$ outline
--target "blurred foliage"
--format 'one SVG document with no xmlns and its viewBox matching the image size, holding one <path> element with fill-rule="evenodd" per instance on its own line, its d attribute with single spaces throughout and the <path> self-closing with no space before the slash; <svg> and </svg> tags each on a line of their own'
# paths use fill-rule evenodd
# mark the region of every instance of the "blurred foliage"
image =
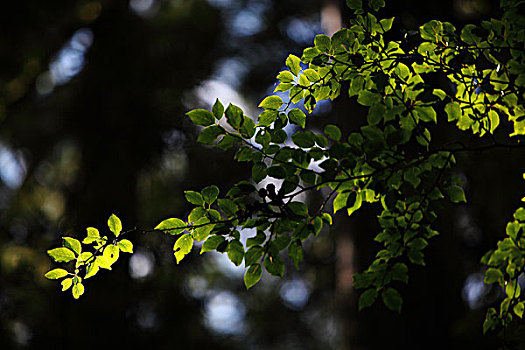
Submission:
<svg viewBox="0 0 525 350">
<path fill-rule="evenodd" d="M 241 90 L 248 109 L 273 89 L 274 78 L 289 52 L 299 55 L 320 31 L 320 9 L 330 2 L 343 9 L 343 1 L 220 1 L 106 1 L 7 2 L 0 16 L 3 34 L 0 38 L 0 170 L 0 348 L 69 348 L 73 343 L 82 348 L 99 346 L 101 337 L 108 345 L 168 347 L 175 343 L 182 348 L 295 349 L 342 349 L 357 346 L 362 349 L 436 347 L 496 348 L 496 338 L 480 338 L 484 307 L 496 300 L 499 290 L 479 288 L 479 257 L 502 236 L 501 228 L 510 219 L 524 187 L 519 181 L 521 153 L 515 151 L 460 155 L 469 206 L 443 209 L 438 230 L 445 233 L 426 251 L 427 268 L 413 270 L 409 288 L 401 291 L 406 299 L 401 317 L 376 306 L 356 316 L 357 301 L 352 291 L 344 287 L 347 269 L 368 266 L 376 251 L 368 236 L 355 234 L 379 230 L 367 216 L 349 219 L 338 217 L 336 226 L 305 245 L 305 260 L 299 273 L 290 272 L 282 282 L 270 277 L 246 293 L 239 271 L 227 268 L 216 254 L 174 265 L 171 244 L 158 234 L 132 235 L 136 260 L 123 256 L 111 273 L 103 273 L 79 302 L 58 292 L 60 288 L 42 277 L 51 267 L 45 251 L 60 244 L 62 234 L 82 239 L 86 226 L 103 227 L 109 213 L 115 212 L 125 223 L 152 228 L 160 217 L 183 216 L 188 212 L 182 193 L 184 189 L 202 189 L 209 181 L 210 173 L 223 190 L 251 172 L 232 162 L 232 155 L 194 144 L 197 133 L 183 115 L 188 109 L 210 102 L 202 91 L 218 78 L 229 83 L 219 91 Z M 401 27 L 414 30 L 427 20 L 438 18 L 456 23 L 473 22 L 494 15 L 498 2 L 472 1 L 413 2 L 409 0 L 388 4 L 383 17 L 397 16 L 392 32 L 398 37 Z M 314 129 L 329 121 L 340 126 L 344 134 L 360 125 L 347 115 L 365 112 L 343 97 L 310 120 Z M 73 51 L 73 62 L 60 58 L 65 49 Z M 65 72 L 52 71 L 58 61 L 69 67 Z M 447 136 L 447 126 L 439 126 L 437 135 Z M 112 310 L 103 318 L 98 310 Z M 350 267 L 341 263 L 345 257 L 351 261 Z M 341 13 L 346 24 L 349 12 Z M 263 20 L 258 28 L 255 19 Z"/>
</svg>

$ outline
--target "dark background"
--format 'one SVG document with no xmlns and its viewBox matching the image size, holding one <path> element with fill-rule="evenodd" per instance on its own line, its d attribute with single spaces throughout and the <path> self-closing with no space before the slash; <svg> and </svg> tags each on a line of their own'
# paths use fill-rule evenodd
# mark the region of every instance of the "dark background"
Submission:
<svg viewBox="0 0 525 350">
<path fill-rule="evenodd" d="M 437 226 L 441 233 L 426 250 L 427 267 L 410 267 L 410 283 L 403 291 L 403 315 L 396 315 L 380 304 L 357 314 L 356 307 L 357 294 L 351 287 L 351 274 L 367 266 L 378 247 L 371 239 L 378 229 L 373 220 L 377 212 L 371 207 L 351 219 L 338 214 L 335 226 L 307 245 L 306 260 L 299 272 L 290 266 L 283 281 L 266 276 L 260 284 L 247 293 L 242 282 L 242 269 L 236 269 L 217 253 L 198 256 L 198 249 L 177 266 L 172 254 L 173 238 L 158 234 L 130 235 L 135 247 L 134 257 L 122 256 L 111 272 L 103 271 L 86 283 L 86 293 L 78 302 L 42 275 L 53 266 L 45 251 L 60 244 L 62 235 L 82 238 L 88 225 L 104 230 L 108 216 L 115 212 L 123 221 L 124 229 L 153 227 L 163 218 L 184 216 L 188 211 L 182 191 L 216 184 L 223 190 L 249 175 L 249 169 L 232 161 L 232 155 L 195 144 L 197 132 L 184 115 L 191 108 L 208 108 L 216 97 L 242 105 L 254 117 L 256 103 L 269 94 L 289 52 L 300 56 L 303 48 L 312 44 L 314 35 L 332 30 L 340 16 L 344 26 L 350 17 L 343 1 L 127 0 L 4 1 L 0 8 L 0 348 L 68 349 L 107 346 L 197 349 L 495 349 L 501 344 L 496 335 L 481 336 L 485 309 L 497 300 L 499 291 L 484 285 L 480 257 L 503 235 L 505 226 L 525 192 L 521 176 L 524 152 L 501 150 L 459 156 L 457 174 L 464 178 L 469 205 L 443 206 Z M 411 1 L 388 1 L 382 16 L 397 16 L 391 38 L 402 38 L 402 27 L 413 31 L 430 18 L 453 22 L 457 26 L 498 15 L 497 0 Z M 306 124 L 317 131 L 329 122 L 340 125 L 346 133 L 362 123 L 363 111 L 343 95 L 336 102 L 322 104 Z M 441 117 L 436 135 L 448 135 L 453 128 Z M 517 345 L 522 344 L 523 331 L 506 334 Z M 469 143 L 479 142 L 466 136 Z"/>
</svg>

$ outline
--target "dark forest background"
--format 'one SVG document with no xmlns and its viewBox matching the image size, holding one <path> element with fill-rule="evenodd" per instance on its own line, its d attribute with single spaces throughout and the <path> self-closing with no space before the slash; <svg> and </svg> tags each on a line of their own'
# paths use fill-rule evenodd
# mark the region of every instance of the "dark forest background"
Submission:
<svg viewBox="0 0 525 350">
<path fill-rule="evenodd" d="M 0 7 L 0 349 L 91 349 L 101 347 L 207 349 L 495 349 L 500 345 L 496 335 L 481 336 L 485 309 L 498 299 L 499 291 L 483 285 L 483 271 L 478 259 L 503 235 L 505 225 L 525 192 L 521 175 L 525 158 L 524 152 L 503 150 L 461 155 L 457 174 L 465 180 L 468 205 L 443 206 L 437 228 L 442 234 L 427 248 L 426 267 L 411 267 L 410 283 L 403 291 L 403 313 L 398 316 L 379 304 L 358 314 L 356 304 L 358 294 L 351 287 L 351 275 L 371 262 L 378 246 L 371 240 L 378 228 L 373 219 L 377 212 L 371 207 L 352 219 L 338 214 L 335 226 L 307 244 L 306 259 L 299 272 L 290 266 L 283 280 L 265 276 L 261 284 L 247 292 L 242 281 L 243 270 L 234 267 L 221 254 L 198 255 L 198 249 L 177 266 L 172 253 L 173 238 L 155 233 L 131 236 L 136 254 L 120 258 L 112 272 L 104 271 L 86 282 L 86 293 L 78 302 L 42 275 L 53 266 L 45 251 L 60 244 L 62 234 L 82 238 L 88 225 L 103 229 L 112 212 L 122 218 L 125 228 L 152 228 L 163 218 L 184 216 L 188 211 L 182 191 L 216 184 L 223 190 L 249 175 L 249 169 L 234 162 L 232 152 L 222 152 L 195 144 L 197 131 L 184 114 L 191 108 L 208 108 L 216 97 L 242 106 L 254 118 L 258 101 L 270 93 L 289 52 L 301 56 L 302 49 L 312 44 L 314 35 L 335 30 L 352 16 L 342 1 L 320 0 L 102 0 L 4 1 Z M 457 27 L 498 15 L 498 1 L 480 0 L 427 1 L 389 0 L 381 15 L 397 17 L 390 39 L 398 39 L 433 18 L 454 23 Z M 333 103 L 321 104 L 306 125 L 317 131 L 330 121 L 348 132 L 361 123 L 364 111 L 343 95 Z M 446 135 L 451 126 L 441 117 L 436 135 Z M 510 330 L 508 336 L 522 345 L 524 334 Z M 467 143 L 476 139 L 465 135 Z"/>
</svg>

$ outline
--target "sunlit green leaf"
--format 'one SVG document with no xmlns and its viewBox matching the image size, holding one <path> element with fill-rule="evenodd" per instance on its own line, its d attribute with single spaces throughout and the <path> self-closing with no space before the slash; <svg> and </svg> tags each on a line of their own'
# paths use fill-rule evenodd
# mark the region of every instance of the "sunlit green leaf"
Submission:
<svg viewBox="0 0 525 350">
<path fill-rule="evenodd" d="M 100 267 L 97 262 L 92 262 L 94 263 L 89 264 L 86 270 L 86 274 L 84 277 L 85 279 L 89 278 L 93 276 L 99 271 Z"/>
<path fill-rule="evenodd" d="M 111 232 L 113 232 L 115 236 L 119 236 L 122 230 L 122 225 L 120 219 L 114 214 L 112 214 L 108 220 L 108 226 Z"/>
<path fill-rule="evenodd" d="M 118 259 L 120 250 L 119 250 L 118 246 L 111 244 L 110 243 L 104 250 L 103 255 L 107 260 L 110 265 L 111 265 Z"/>
<path fill-rule="evenodd" d="M 99 232 L 96 228 L 90 227 L 88 227 L 87 230 L 87 237 L 81 242 L 85 244 L 90 244 L 94 242 L 96 242 L 96 240 L 100 238 Z"/>
<path fill-rule="evenodd" d="M 283 103 L 282 99 L 279 96 L 273 95 L 267 97 L 257 106 L 268 110 L 278 110 L 281 106 Z"/>
<path fill-rule="evenodd" d="M 201 192 L 202 196 L 202 197 L 206 203 L 210 205 L 214 203 L 218 196 L 219 192 L 219 190 L 217 186 L 213 185 L 205 187 Z"/>
<path fill-rule="evenodd" d="M 188 254 L 190 253 L 193 246 L 193 239 L 191 235 L 192 234 L 184 234 L 179 237 L 175 243 L 173 249 L 177 264 Z"/>
<path fill-rule="evenodd" d="M 224 113 L 224 107 L 217 97 L 212 109 L 213 114 L 217 120 L 220 120 L 222 117 Z"/>
<path fill-rule="evenodd" d="M 64 277 L 68 275 L 68 273 L 67 271 L 63 269 L 58 268 L 50 271 L 45 274 L 45 277 L 49 279 L 58 279 Z"/>
<path fill-rule="evenodd" d="M 224 242 L 225 242 L 225 238 L 223 236 L 217 235 L 212 235 L 207 238 L 207 239 L 203 244 L 201 248 L 200 254 L 211 251 L 216 250 L 219 245 Z"/>
<path fill-rule="evenodd" d="M 128 253 L 133 253 L 133 246 L 132 242 L 126 239 L 121 239 L 117 244 L 117 245 L 120 250 L 120 251 Z"/>
<path fill-rule="evenodd" d="M 74 298 L 77 299 L 82 295 L 84 294 L 84 285 L 81 283 L 77 283 L 73 286 L 72 291 L 72 293 Z"/>
<path fill-rule="evenodd" d="M 180 219 L 176 218 L 170 218 L 165 220 L 164 220 L 155 227 L 155 230 L 158 230 L 163 231 L 172 235 L 177 235 L 183 232 L 187 227 L 189 225 Z"/>
<path fill-rule="evenodd" d="M 70 249 L 77 255 L 78 255 L 81 253 L 82 247 L 80 241 L 79 241 L 76 239 L 69 237 L 63 237 L 63 246 Z"/>
<path fill-rule="evenodd" d="M 226 251 L 230 260 L 237 266 L 241 264 L 244 257 L 244 247 L 241 242 L 237 239 L 231 240 L 228 244 Z"/>
<path fill-rule="evenodd" d="M 259 264 L 254 264 L 249 267 L 246 271 L 244 277 L 244 282 L 247 289 L 249 289 L 257 283 L 261 279 L 262 273 L 262 266 Z"/>
<path fill-rule="evenodd" d="M 59 248 L 57 248 L 50 250 L 47 251 L 48 254 L 54 261 L 59 262 L 68 262 L 75 259 L 75 253 L 71 250 L 67 248 L 63 247 Z"/>
<path fill-rule="evenodd" d="M 62 291 L 65 291 L 71 287 L 73 280 L 72 278 L 67 278 L 63 280 L 62 281 L 61 283 L 62 287 Z"/>
<path fill-rule="evenodd" d="M 207 126 L 211 125 L 215 123 L 215 117 L 210 111 L 202 109 L 196 109 L 186 113 L 189 116 L 193 123 L 199 126 Z"/>
</svg>

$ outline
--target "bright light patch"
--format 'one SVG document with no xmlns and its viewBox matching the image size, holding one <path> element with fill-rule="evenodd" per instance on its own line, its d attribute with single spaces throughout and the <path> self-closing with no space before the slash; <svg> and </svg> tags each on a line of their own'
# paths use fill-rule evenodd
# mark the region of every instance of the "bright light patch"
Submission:
<svg viewBox="0 0 525 350">
<path fill-rule="evenodd" d="M 133 254 L 130 259 L 129 264 L 129 270 L 131 277 L 136 279 L 143 278 L 149 275 L 153 272 L 154 267 L 155 259 L 152 253 L 146 250 L 139 250 Z"/>
<path fill-rule="evenodd" d="M 284 301 L 285 305 L 293 309 L 301 309 L 305 306 L 308 301 L 310 294 L 310 288 L 303 280 L 299 279 L 294 279 L 283 283 L 280 289 L 280 295 L 282 300 Z"/>
<path fill-rule="evenodd" d="M 148 14 L 149 11 L 152 10 L 153 4 L 154 4 L 154 0 L 130 0 L 129 5 L 130 9 L 136 13 L 140 15 L 143 15 Z"/>
<path fill-rule="evenodd" d="M 70 40 L 60 51 L 55 59 L 50 64 L 49 72 L 42 73 L 37 79 L 37 91 L 41 94 L 48 94 L 54 89 L 55 85 L 63 85 L 69 81 L 81 71 L 85 63 L 85 54 L 93 42 L 93 32 L 87 28 L 81 28 L 76 31 Z"/>
<path fill-rule="evenodd" d="M 20 187 L 24 180 L 26 175 L 26 169 L 25 162 L 22 156 L 15 153 L 4 145 L 0 144 L 0 178 L 4 183 L 7 186 L 12 189 Z"/>
<path fill-rule="evenodd" d="M 468 276 L 464 283 L 462 294 L 463 300 L 468 304 L 471 309 L 477 309 L 483 306 L 483 298 L 488 294 L 490 287 L 486 285 L 483 281 L 484 274 L 480 273 L 475 273 Z"/>
<path fill-rule="evenodd" d="M 246 309 L 244 305 L 235 294 L 227 291 L 221 291 L 212 295 L 205 303 L 205 322 L 207 326 L 217 333 L 226 334 L 238 334 L 243 333 L 245 329 L 244 318 L 246 313 Z"/>
<path fill-rule="evenodd" d="M 264 24 L 261 18 L 261 13 L 256 12 L 251 10 L 241 10 L 235 17 L 232 22 L 231 30 L 233 35 L 241 37 L 251 36 L 259 32 L 264 28 Z"/>
</svg>

